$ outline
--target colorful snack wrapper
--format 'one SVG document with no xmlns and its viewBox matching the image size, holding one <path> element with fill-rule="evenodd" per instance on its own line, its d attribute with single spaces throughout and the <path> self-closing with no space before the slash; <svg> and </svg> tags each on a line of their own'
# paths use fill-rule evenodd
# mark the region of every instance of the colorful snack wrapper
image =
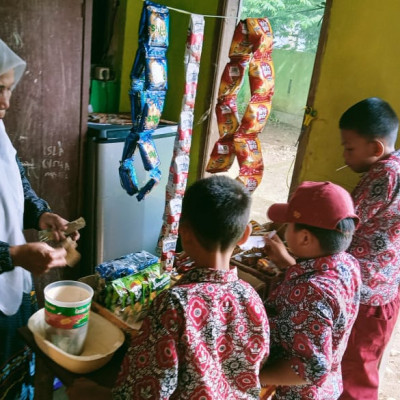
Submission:
<svg viewBox="0 0 400 400">
<path fill-rule="evenodd" d="M 167 68 L 166 53 L 166 49 L 153 49 L 151 48 L 146 50 L 145 65 L 145 71 L 146 77 L 145 86 L 146 90 L 167 90 Z"/>
<path fill-rule="evenodd" d="M 170 287 L 170 276 L 167 274 L 161 274 L 160 269 L 160 264 L 156 263 L 148 267 L 144 270 L 138 273 L 114 280 L 107 284 L 106 289 L 105 306 L 129 324 L 140 320 L 146 315 L 149 306 L 156 296 L 162 291 Z"/>
<path fill-rule="evenodd" d="M 147 0 L 144 4 L 142 11 L 139 30 L 139 40 L 150 46 L 161 47 L 168 47 L 169 17 L 169 11 L 167 7 L 157 4 Z"/>
<path fill-rule="evenodd" d="M 249 34 L 249 39 L 253 46 L 253 52 L 266 53 L 272 51 L 273 40 L 272 29 L 270 24 L 267 18 L 248 18 L 246 21 Z"/>
<path fill-rule="evenodd" d="M 221 102 L 217 103 L 216 108 L 216 114 L 220 136 L 222 137 L 226 135 L 232 134 L 236 132 L 239 126 L 239 117 L 238 117 L 236 101 L 235 97 L 227 96 Z"/>
<path fill-rule="evenodd" d="M 207 172 L 214 173 L 219 172 L 223 172 L 229 170 L 233 163 L 235 158 L 235 152 L 233 140 L 233 136 L 226 136 L 219 139 L 215 144 L 206 168 Z"/>
<path fill-rule="evenodd" d="M 252 134 L 261 132 L 264 128 L 268 118 L 270 114 L 271 106 L 271 102 L 269 100 L 256 103 L 251 102 L 249 103 L 243 116 L 241 124 L 238 133 L 242 135 L 247 134 Z"/>
<path fill-rule="evenodd" d="M 124 189 L 131 195 L 138 192 L 137 198 L 140 202 L 161 179 L 161 172 L 158 167 L 160 162 L 152 136 L 153 130 L 158 127 L 165 100 L 165 92 L 167 88 L 167 68 L 166 53 L 168 45 L 169 15 L 168 8 L 146 0 L 143 5 L 139 29 L 139 45 L 130 74 L 131 82 L 131 89 L 129 93 L 131 102 L 131 110 L 133 125 L 132 132 L 139 133 L 139 140 L 137 135 L 131 135 L 127 138 L 124 148 L 120 169 L 121 183 Z M 137 181 L 131 158 L 138 145 L 145 171 L 150 171 L 150 179 L 140 190 L 137 186 Z"/>
<path fill-rule="evenodd" d="M 146 171 L 149 171 L 159 166 L 160 165 L 160 161 L 152 136 L 153 131 L 145 131 L 140 134 L 140 138 L 138 142 L 138 145 L 143 164 Z"/>
<path fill-rule="evenodd" d="M 132 130 L 131 130 L 127 137 L 126 137 L 123 150 L 122 159 L 124 160 L 132 157 L 136 149 L 138 141 L 139 141 L 140 137 L 137 133 Z"/>
<path fill-rule="evenodd" d="M 236 96 L 242 84 L 245 70 L 248 64 L 248 59 L 242 60 L 234 60 L 227 63 L 223 72 L 219 89 L 218 97 L 225 96 Z"/>
<path fill-rule="evenodd" d="M 165 96 L 165 92 L 159 92 L 157 93 L 148 91 L 146 94 L 145 104 L 143 110 L 142 117 L 139 126 L 139 130 L 144 131 L 155 130 L 158 126 L 161 118 L 161 114 L 164 106 Z"/>
<path fill-rule="evenodd" d="M 263 171 L 263 164 L 261 147 L 256 137 L 264 128 L 271 111 L 271 98 L 274 92 L 274 70 L 271 58 L 272 44 L 273 40 L 271 27 L 267 18 L 249 18 L 238 23 L 235 30 L 229 52 L 230 60 L 227 64 L 222 75 L 216 107 L 216 114 L 220 138 L 214 146 L 206 170 L 212 173 L 227 171 L 232 165 L 236 154 L 237 155 L 240 169 L 238 180 L 242 181 L 252 192 L 260 182 Z M 251 97 L 241 122 L 239 124 L 236 104 L 238 92 L 243 81 L 247 64 L 248 66 Z"/>
<path fill-rule="evenodd" d="M 158 257 L 144 250 L 139 252 L 131 253 L 115 259 L 103 262 L 95 267 L 95 271 L 100 275 L 100 277 L 108 281 L 123 277 L 124 276 L 131 275 L 140 271 L 151 265 L 158 263 Z"/>
<path fill-rule="evenodd" d="M 259 60 L 254 59 L 250 62 L 249 71 L 249 77 L 250 87 L 252 95 L 252 101 L 257 95 L 260 100 L 269 97 L 273 94 L 274 89 L 274 85 L 275 75 L 273 64 L 271 60 Z"/>
<path fill-rule="evenodd" d="M 178 130 L 178 134 L 175 140 L 173 159 L 171 163 L 169 178 L 166 190 L 166 204 L 163 219 L 163 224 L 158 242 L 158 251 L 161 255 L 161 261 L 164 271 L 172 271 L 178 231 L 182 199 L 186 186 L 190 160 L 189 158 L 193 125 L 193 113 L 195 102 L 199 72 L 199 67 L 202 49 L 204 26 L 204 17 L 199 15 L 191 14 L 189 26 L 184 60 L 185 66 L 185 90 L 183 98 Z"/>
<path fill-rule="evenodd" d="M 140 189 L 138 195 L 136 196 L 138 201 L 140 201 L 144 199 L 146 195 L 148 195 L 153 188 L 155 186 L 160 182 L 161 178 L 161 171 L 156 167 L 150 171 L 150 178 L 148 182 Z"/>
<path fill-rule="evenodd" d="M 119 169 L 120 181 L 121 185 L 126 192 L 131 196 L 138 192 L 139 188 L 138 187 L 138 181 L 136 173 L 134 167 L 134 158 L 128 158 L 121 162 Z"/>
<path fill-rule="evenodd" d="M 184 62 L 186 66 L 191 63 L 196 64 L 200 64 L 200 60 L 201 56 L 203 43 L 204 39 L 204 19 L 201 15 L 192 14 L 190 22 L 190 26 L 188 30 L 187 37 L 185 56 Z"/>
<path fill-rule="evenodd" d="M 248 171 L 256 171 L 259 173 L 263 171 L 263 163 L 261 145 L 260 141 L 257 136 L 251 137 L 247 135 L 245 137 L 235 136 L 234 141 L 235 152 L 237 157 L 241 172 Z"/>
<path fill-rule="evenodd" d="M 262 174 L 254 175 L 243 175 L 239 174 L 239 175 L 236 179 L 244 185 L 249 191 L 249 192 L 253 192 L 258 186 L 260 183 L 262 179 Z"/>
<path fill-rule="evenodd" d="M 232 41 L 229 52 L 229 56 L 230 58 L 239 56 L 244 59 L 245 58 L 250 59 L 252 51 L 252 44 L 249 39 L 249 33 L 246 21 L 239 21 L 239 22 L 235 29 Z"/>
</svg>

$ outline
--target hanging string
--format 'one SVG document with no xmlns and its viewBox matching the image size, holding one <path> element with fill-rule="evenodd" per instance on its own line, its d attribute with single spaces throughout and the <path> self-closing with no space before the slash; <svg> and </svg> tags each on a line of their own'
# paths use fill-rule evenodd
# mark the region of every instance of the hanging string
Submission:
<svg viewBox="0 0 400 400">
<path fill-rule="evenodd" d="M 233 17 L 235 16 L 227 16 L 213 15 L 209 15 L 199 14 L 197 15 L 201 15 L 204 17 L 213 18 L 232 19 L 236 19 L 236 20 L 240 19 L 239 16 Z M 170 10 L 176 11 L 176 12 L 190 15 L 193 14 L 198 14 L 196 13 L 195 13 L 180 9 L 169 6 L 164 5 L 164 7 L 168 8 Z M 143 2 L 146 0 L 142 0 Z"/>
<path fill-rule="evenodd" d="M 315 8 L 296 11 L 285 14 L 284 16 L 292 15 L 320 10 L 326 8 L 321 6 L 322 7 L 317 7 Z M 210 15 L 198 14 L 204 16 L 202 17 L 213 18 L 230 19 L 234 19 L 238 20 L 241 18 L 238 16 L 228 16 L 214 15 Z M 164 5 L 164 7 L 165 7 L 176 12 L 190 15 L 192 14 L 196 14 L 189 11 Z M 269 20 L 278 19 L 283 17 L 283 15 L 280 15 L 272 17 L 268 17 Z M 143 2 L 146 0 L 142 0 Z"/>
</svg>

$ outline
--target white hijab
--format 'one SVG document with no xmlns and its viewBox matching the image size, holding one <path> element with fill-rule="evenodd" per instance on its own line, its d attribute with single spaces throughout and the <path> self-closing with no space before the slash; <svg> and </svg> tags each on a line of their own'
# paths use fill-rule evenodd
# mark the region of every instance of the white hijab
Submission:
<svg viewBox="0 0 400 400">
<path fill-rule="evenodd" d="M 0 180 L 0 240 L 11 245 L 25 244 L 25 239 L 23 232 L 24 196 L 22 182 L 18 166 L 15 159 L 16 155 L 16 151 L 11 142 L 6 132 L 3 121 L 0 118 L 0 169 L 1 173 Z M 26 270 L 17 266 L 13 270 L 6 272 L 0 273 L 0 311 L 9 316 L 15 314 L 21 305 L 23 292 L 29 293 L 32 286 L 31 274 Z M 13 89 L 23 74 L 26 63 L 19 57 L 0 39 L 0 76 L 11 69 L 14 69 L 15 80 Z"/>
</svg>

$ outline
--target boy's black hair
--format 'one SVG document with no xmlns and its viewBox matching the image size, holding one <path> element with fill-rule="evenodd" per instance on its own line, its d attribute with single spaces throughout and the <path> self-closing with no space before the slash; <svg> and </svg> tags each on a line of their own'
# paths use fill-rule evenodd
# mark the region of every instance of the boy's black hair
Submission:
<svg viewBox="0 0 400 400">
<path fill-rule="evenodd" d="M 353 234 L 355 230 L 355 224 L 353 218 L 345 218 L 338 223 L 335 230 L 326 229 L 312 226 L 304 224 L 299 224 L 295 223 L 294 228 L 295 231 L 298 231 L 302 229 L 307 229 L 316 237 L 319 242 L 321 248 L 325 255 L 333 254 L 338 253 L 347 249 L 351 243 Z"/>
<path fill-rule="evenodd" d="M 211 177 L 199 180 L 189 187 L 184 197 L 182 206 L 181 223 L 188 223 L 201 245 L 206 249 L 211 251 L 219 248 L 223 251 L 227 250 L 230 246 L 234 246 L 242 236 L 249 221 L 249 216 L 251 204 L 251 197 L 244 185 L 237 181 L 225 176 L 212 175 Z"/>
<path fill-rule="evenodd" d="M 385 101 L 377 97 L 371 97 L 361 101 L 352 106 L 344 112 L 339 121 L 339 129 L 353 130 L 357 131 L 362 136 L 371 140 L 382 138 L 386 140 L 389 145 L 394 145 L 396 141 L 398 132 L 399 122 L 397 115 L 390 105 Z"/>
</svg>

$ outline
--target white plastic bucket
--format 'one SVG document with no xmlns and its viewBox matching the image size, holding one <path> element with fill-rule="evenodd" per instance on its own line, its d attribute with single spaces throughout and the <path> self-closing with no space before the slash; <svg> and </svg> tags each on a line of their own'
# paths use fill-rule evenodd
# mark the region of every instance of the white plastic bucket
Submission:
<svg viewBox="0 0 400 400">
<path fill-rule="evenodd" d="M 90 308 L 93 295 L 93 289 L 88 285 L 81 282 L 68 280 L 51 283 L 44 288 L 45 306 L 46 338 L 58 347 L 66 352 L 74 355 L 78 355 L 82 352 L 87 333 Z"/>
</svg>

